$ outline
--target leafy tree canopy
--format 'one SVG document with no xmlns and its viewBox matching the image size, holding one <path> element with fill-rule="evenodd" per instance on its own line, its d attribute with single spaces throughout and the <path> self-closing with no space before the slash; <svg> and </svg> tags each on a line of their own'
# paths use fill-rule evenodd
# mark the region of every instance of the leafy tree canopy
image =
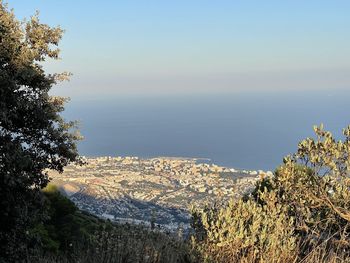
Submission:
<svg viewBox="0 0 350 263">
<path fill-rule="evenodd" d="M 53 85 L 66 78 L 69 74 L 46 74 L 40 63 L 48 59 L 59 59 L 59 51 L 57 47 L 64 31 L 58 27 L 53 28 L 39 22 L 38 13 L 26 21 L 19 21 L 11 10 L 0 0 L 0 207 L 1 211 L 0 224 L 0 235 L 2 244 L 8 244 L 0 249 L 2 254 L 8 256 L 16 251 L 24 248 L 23 242 L 28 236 L 28 228 L 32 220 L 37 220 L 43 216 L 42 205 L 43 200 L 40 189 L 46 186 L 48 182 L 47 169 L 62 171 L 64 166 L 70 162 L 79 160 L 75 142 L 81 138 L 75 128 L 75 122 L 66 122 L 60 115 L 64 108 L 65 98 L 49 96 L 49 92 Z"/>
</svg>

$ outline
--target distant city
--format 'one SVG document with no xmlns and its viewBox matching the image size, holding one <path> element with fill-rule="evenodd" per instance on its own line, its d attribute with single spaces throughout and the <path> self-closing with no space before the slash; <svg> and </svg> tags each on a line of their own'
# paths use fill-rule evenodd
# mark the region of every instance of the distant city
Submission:
<svg viewBox="0 0 350 263">
<path fill-rule="evenodd" d="M 58 186 L 61 192 L 68 197 L 81 209 L 103 218 L 122 223 L 143 224 L 150 227 L 158 228 L 164 231 L 174 232 L 180 228 L 185 231 L 190 228 L 190 206 L 204 207 L 208 204 L 212 204 L 216 202 L 225 202 L 231 198 L 236 198 L 251 190 L 260 176 L 272 176 L 272 172 L 240 170 L 229 168 L 207 163 L 202 159 L 161 157 L 149 159 L 144 159 L 136 157 L 108 157 L 85 158 L 86 164 L 82 166 L 76 165 L 68 165 L 62 174 L 51 172 L 50 176 L 54 184 Z"/>
</svg>

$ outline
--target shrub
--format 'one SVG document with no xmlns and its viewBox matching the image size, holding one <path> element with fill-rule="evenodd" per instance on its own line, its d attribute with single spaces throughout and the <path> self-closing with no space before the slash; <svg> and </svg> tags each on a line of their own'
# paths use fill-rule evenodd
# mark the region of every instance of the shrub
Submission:
<svg viewBox="0 0 350 263">
<path fill-rule="evenodd" d="M 338 262 L 336 258 L 345 260 L 349 253 L 350 194 L 349 189 L 350 180 L 349 176 L 350 152 L 350 126 L 342 131 L 345 137 L 344 142 L 335 140 L 330 132 L 324 131 L 322 125 L 314 128 L 317 139 L 308 138 L 299 143 L 297 153 L 284 159 L 284 165 L 277 169 L 273 177 L 264 177 L 258 182 L 254 191 L 239 200 L 231 200 L 227 205 L 192 211 L 196 233 L 193 238 L 193 249 L 199 253 L 201 259 L 217 262 L 312 262 L 317 259 L 321 262 Z"/>
<path fill-rule="evenodd" d="M 238 261 L 244 258 L 258 258 L 268 261 L 271 257 L 283 259 L 282 263 L 294 256 L 293 254 L 296 244 L 293 227 L 294 219 L 288 216 L 287 208 L 277 203 L 277 199 L 274 192 L 264 192 L 261 198 L 266 202 L 264 206 L 252 200 L 242 201 L 244 200 L 231 200 L 228 205 L 219 209 L 210 210 L 202 213 L 201 221 L 206 232 L 205 239 L 197 244 L 199 250 L 205 260 L 211 260 L 225 262 L 229 259 L 232 261 Z"/>
</svg>

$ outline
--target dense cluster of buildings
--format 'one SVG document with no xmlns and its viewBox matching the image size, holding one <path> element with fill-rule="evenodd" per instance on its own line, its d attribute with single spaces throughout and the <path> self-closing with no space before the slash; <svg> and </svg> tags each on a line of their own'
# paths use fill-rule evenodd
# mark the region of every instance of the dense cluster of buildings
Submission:
<svg viewBox="0 0 350 263">
<path fill-rule="evenodd" d="M 53 181 L 79 208 L 113 221 L 128 222 L 155 226 L 172 231 L 180 226 L 185 229 L 189 227 L 190 220 L 189 207 L 193 205 L 202 206 L 216 202 L 224 202 L 231 198 L 237 197 L 253 188 L 262 171 L 240 171 L 207 163 L 197 159 L 189 158 L 177 158 L 163 157 L 148 159 L 143 159 L 136 157 L 99 157 L 86 159 L 86 165 L 81 166 L 75 165 L 68 165 L 63 174 L 53 173 L 49 174 Z"/>
</svg>

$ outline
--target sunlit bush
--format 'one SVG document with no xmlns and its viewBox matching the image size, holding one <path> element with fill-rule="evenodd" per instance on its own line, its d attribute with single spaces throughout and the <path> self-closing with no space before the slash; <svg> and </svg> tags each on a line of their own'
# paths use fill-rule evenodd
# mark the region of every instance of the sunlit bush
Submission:
<svg viewBox="0 0 350 263">
<path fill-rule="evenodd" d="M 254 191 L 239 200 L 231 200 L 228 204 L 200 210 L 193 210 L 193 223 L 196 233 L 193 238 L 193 248 L 203 260 L 222 262 L 296 262 L 300 261 L 311 262 L 317 258 L 321 262 L 337 262 L 336 258 L 345 259 L 349 252 L 350 190 L 349 166 L 350 140 L 350 126 L 343 131 L 345 141 L 336 141 L 330 132 L 324 131 L 322 126 L 314 128 L 317 139 L 308 138 L 299 143 L 297 153 L 284 159 L 284 164 L 276 170 L 273 177 L 264 177 L 258 182 Z"/>
</svg>

